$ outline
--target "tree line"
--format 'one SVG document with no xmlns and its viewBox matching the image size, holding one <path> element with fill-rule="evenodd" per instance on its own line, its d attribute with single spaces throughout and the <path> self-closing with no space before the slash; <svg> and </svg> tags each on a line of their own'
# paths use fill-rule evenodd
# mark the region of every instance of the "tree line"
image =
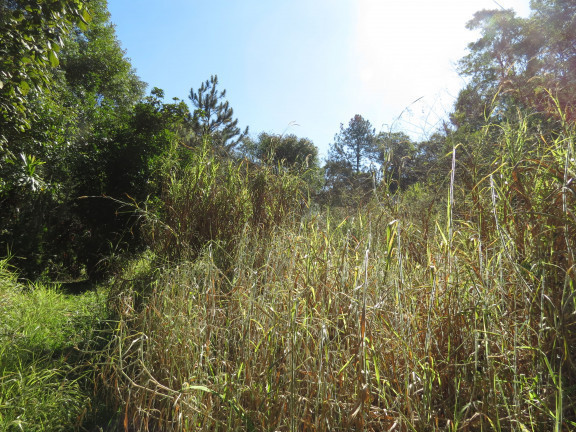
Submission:
<svg viewBox="0 0 576 432">
<path fill-rule="evenodd" d="M 162 191 L 161 171 L 168 156 L 186 160 L 191 150 L 205 145 L 220 158 L 270 167 L 304 178 L 310 188 L 309 195 L 317 205 L 344 207 L 361 205 L 375 194 L 393 195 L 421 185 L 434 190 L 450 169 L 450 152 L 457 145 L 469 169 L 458 172 L 464 183 L 487 173 L 499 150 L 489 144 L 510 124 L 519 122 L 519 112 L 529 113 L 528 129 L 544 138 L 553 137 L 560 126 L 574 121 L 574 102 L 576 94 L 576 6 L 569 0 L 532 0 L 532 14 L 522 19 L 509 10 L 488 10 L 477 12 L 467 27 L 480 30 L 480 38 L 469 45 L 468 54 L 459 63 L 461 73 L 470 79 L 460 92 L 448 122 L 428 139 L 417 142 L 401 131 L 377 131 L 360 113 L 339 126 L 325 162 L 320 161 L 317 147 L 307 138 L 263 132 L 251 137 L 248 128 L 241 130 L 216 74 L 188 94 L 190 105 L 176 98 L 166 103 L 163 90 L 153 87 L 149 94 L 117 40 L 105 0 L 9 0 L 0 4 L 0 220 L 0 247 L 25 276 L 103 277 L 111 257 L 135 251 L 143 245 L 138 228 L 138 210 L 160 198 Z"/>
</svg>

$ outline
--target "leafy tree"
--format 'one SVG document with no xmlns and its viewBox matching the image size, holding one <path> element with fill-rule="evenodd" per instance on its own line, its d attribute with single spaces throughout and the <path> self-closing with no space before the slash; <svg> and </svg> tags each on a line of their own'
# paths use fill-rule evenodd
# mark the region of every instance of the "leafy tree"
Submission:
<svg viewBox="0 0 576 432">
<path fill-rule="evenodd" d="M 303 168 L 313 168 L 318 166 L 318 149 L 308 138 L 299 138 L 295 135 L 276 135 L 263 132 L 258 135 L 256 142 L 248 138 L 243 140 L 242 149 L 246 155 L 260 162 L 272 165 L 282 164 L 287 167 L 300 169 Z"/>
<path fill-rule="evenodd" d="M 201 84 L 197 92 L 191 89 L 189 97 L 195 107 L 195 111 L 192 121 L 192 129 L 200 141 L 208 136 L 215 147 L 227 153 L 231 152 L 242 140 L 248 133 L 248 127 L 242 132 L 238 126 L 238 120 L 233 118 L 233 110 L 230 106 L 228 101 L 224 100 L 226 94 L 226 90 L 218 91 L 218 79 L 217 75 L 213 75 L 210 79 Z"/>
<path fill-rule="evenodd" d="M 416 144 L 416 153 L 413 166 L 414 175 L 419 181 L 428 180 L 433 181 L 436 179 L 445 177 L 450 170 L 450 160 L 444 156 L 450 151 L 447 147 L 449 130 L 444 133 L 437 132 L 433 134 L 428 138 Z"/>
<path fill-rule="evenodd" d="M 76 181 L 70 185 L 71 197 L 69 204 L 71 208 L 72 220 L 76 221 L 77 231 L 71 236 L 69 231 L 67 248 L 78 251 L 76 259 L 80 266 L 85 266 L 89 276 L 97 278 L 104 275 L 105 266 L 100 265 L 110 253 L 111 246 L 118 252 L 132 251 L 139 248 L 142 240 L 138 229 L 134 229 L 138 221 L 138 216 L 131 205 L 139 205 L 149 197 L 160 196 L 160 187 L 157 180 L 161 169 L 163 156 L 169 152 L 177 137 L 178 129 L 189 118 L 189 112 L 185 102 L 177 100 L 173 103 L 163 103 L 163 90 L 154 88 L 149 96 L 135 105 L 127 119 L 107 135 L 109 145 L 101 145 L 96 153 L 86 155 L 78 160 L 75 173 Z"/>
<path fill-rule="evenodd" d="M 534 93 L 529 93 L 530 98 L 525 102 L 530 104 L 533 99 L 537 109 L 557 114 L 556 108 L 546 93 L 538 90 L 543 88 L 549 90 L 558 101 L 570 121 L 576 120 L 576 24 L 574 18 L 576 14 L 576 3 L 571 0 L 535 0 L 530 3 L 534 11 L 527 23 L 523 45 L 527 45 L 530 58 L 524 74 L 524 78 L 534 79 L 536 85 Z"/>
<path fill-rule="evenodd" d="M 59 53 L 59 64 L 51 69 L 46 77 L 48 84 L 43 92 L 31 90 L 27 107 L 35 115 L 29 116 L 32 128 L 21 130 L 14 128 L 8 130 L 11 154 L 0 167 L 0 203 L 4 211 L 0 215 L 0 243 L 3 249 L 9 247 L 15 255 L 24 258 L 16 263 L 31 277 L 51 262 L 56 266 L 63 266 L 77 274 L 84 265 L 91 271 L 109 248 L 117 243 L 130 220 L 114 201 L 101 199 L 78 199 L 82 196 L 109 195 L 125 199 L 127 194 L 145 190 L 149 155 L 159 152 L 146 150 L 159 144 L 152 136 L 138 146 L 128 144 L 123 133 L 134 117 L 135 104 L 143 97 L 144 84 L 139 80 L 116 39 L 104 0 L 87 1 L 92 19 L 86 28 L 75 27 L 68 35 L 61 34 L 62 48 Z"/>
<path fill-rule="evenodd" d="M 6 131 L 12 129 L 22 131 L 30 127 L 30 120 L 33 113 L 27 105 L 27 95 L 32 90 L 39 92 L 50 87 L 52 75 L 51 70 L 59 64 L 58 54 L 63 47 L 66 34 L 73 28 L 74 24 L 84 27 L 90 16 L 83 0 L 5 0 L 0 3 L 0 150 L 7 142 Z"/>
<path fill-rule="evenodd" d="M 163 157 L 170 149 L 173 143 L 177 141 L 179 128 L 188 120 L 189 110 L 185 103 L 175 98 L 173 103 L 163 103 L 164 93 L 161 89 L 153 88 L 149 96 L 135 105 L 130 117 L 114 135 L 114 145 L 104 150 L 105 171 L 107 175 L 106 188 L 105 194 L 115 197 L 122 198 L 128 197 L 138 202 L 144 201 L 149 195 L 156 195 L 160 193 L 154 181 Z"/>
<path fill-rule="evenodd" d="M 355 204 L 365 199 L 367 195 L 374 187 L 376 168 L 378 161 L 378 148 L 376 140 L 375 130 L 369 122 L 360 115 L 355 115 L 349 122 L 348 126 L 340 125 L 340 132 L 335 135 L 335 139 L 329 150 L 329 154 L 325 166 L 326 184 L 325 188 L 326 200 L 334 205 L 346 205 Z"/>
<path fill-rule="evenodd" d="M 484 10 L 476 13 L 467 28 L 480 30 L 481 36 L 477 41 L 469 45 L 469 54 L 460 61 L 460 71 L 471 78 L 469 85 L 460 93 L 452 121 L 460 127 L 467 123 L 467 128 L 477 128 L 487 123 L 507 121 L 516 116 L 516 109 L 536 111 L 549 118 L 557 115 L 556 100 L 569 120 L 575 120 L 574 102 L 576 95 L 576 23 L 573 18 L 576 14 L 576 4 L 569 0 L 536 0 L 530 3 L 533 11 L 529 18 L 519 18 L 510 10 Z"/>
<path fill-rule="evenodd" d="M 356 190 L 359 182 L 350 163 L 342 161 L 337 161 L 333 159 L 328 159 L 324 167 L 325 181 L 323 192 L 320 197 L 320 202 L 334 206 L 349 206 L 357 203 L 359 198 L 365 194 L 365 189 L 360 193 Z"/>
<path fill-rule="evenodd" d="M 278 135 L 261 132 L 255 141 L 248 137 L 244 138 L 239 150 L 243 156 L 256 163 L 271 166 L 276 173 L 280 170 L 299 177 L 307 183 L 307 191 L 315 193 L 319 191 L 323 184 L 322 173 L 319 164 L 317 147 L 308 138 L 299 138 L 295 135 Z"/>
<path fill-rule="evenodd" d="M 377 140 L 379 151 L 378 159 L 381 164 L 384 177 L 390 188 L 394 189 L 401 188 L 405 188 L 417 180 L 416 173 L 414 172 L 415 160 L 417 150 L 416 146 L 412 141 L 409 136 L 402 132 L 387 132 L 378 134 Z"/>
<path fill-rule="evenodd" d="M 126 200 L 138 190 L 144 192 L 148 149 L 156 144 L 152 138 L 135 147 L 126 141 L 124 131 L 130 127 L 136 114 L 137 105 L 144 95 L 145 84 L 139 79 L 121 47 L 114 30 L 105 0 L 90 0 L 89 4 L 93 19 L 86 29 L 75 28 L 69 37 L 61 56 L 60 72 L 66 105 L 74 107 L 75 128 L 66 145 L 62 150 L 63 158 L 59 159 L 57 179 L 65 192 L 60 205 L 61 211 L 73 229 L 61 232 L 57 243 L 52 235 L 46 240 L 54 246 L 58 243 L 54 256 L 62 256 L 61 250 L 68 250 L 67 256 L 74 258 L 77 269 L 85 267 L 90 276 L 101 275 L 98 264 L 113 246 L 126 249 L 138 239 L 124 234 L 133 223 L 132 215 L 111 199 L 82 197 L 108 196 L 118 200 Z"/>
</svg>

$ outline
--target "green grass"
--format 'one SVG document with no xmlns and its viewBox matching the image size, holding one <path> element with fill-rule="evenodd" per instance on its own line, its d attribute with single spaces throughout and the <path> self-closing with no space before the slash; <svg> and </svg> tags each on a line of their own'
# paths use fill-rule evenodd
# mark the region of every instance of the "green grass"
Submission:
<svg viewBox="0 0 576 432">
<path fill-rule="evenodd" d="M 0 367 L 0 431 L 60 431 L 73 430 L 81 425 L 90 414 L 92 392 L 90 383 L 93 379 L 89 360 L 81 351 L 89 349 L 95 343 L 96 333 L 105 317 L 105 296 L 95 290 L 76 296 L 64 295 L 56 288 L 43 285 L 21 284 L 10 270 L 6 259 L 0 262 Z"/>
</svg>

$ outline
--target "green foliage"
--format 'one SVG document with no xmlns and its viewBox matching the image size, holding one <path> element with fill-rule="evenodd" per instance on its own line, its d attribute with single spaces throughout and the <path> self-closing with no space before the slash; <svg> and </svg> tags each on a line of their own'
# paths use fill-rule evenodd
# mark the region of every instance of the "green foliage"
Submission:
<svg viewBox="0 0 576 432">
<path fill-rule="evenodd" d="M 226 160 L 217 155 L 206 140 L 203 146 L 192 150 L 184 149 L 187 154 L 186 159 L 178 157 L 183 148 L 174 148 L 172 157 L 168 156 L 160 170 L 162 177 L 162 192 L 159 197 L 157 215 L 147 218 L 148 223 L 144 228 L 151 244 L 159 254 L 173 259 L 197 255 L 212 241 L 229 256 L 234 256 L 236 248 L 247 226 L 254 227 L 263 237 L 276 226 L 289 222 L 301 211 L 301 205 L 306 203 L 306 186 L 302 179 L 287 172 L 276 173 L 271 167 L 257 167 L 245 161 Z"/>
<path fill-rule="evenodd" d="M 276 135 L 263 132 L 258 135 L 256 142 L 246 138 L 243 143 L 243 147 L 244 153 L 252 159 L 272 166 L 281 164 L 288 168 L 302 169 L 318 167 L 318 149 L 308 138 L 299 138 L 293 134 L 287 135 Z"/>
<path fill-rule="evenodd" d="M 324 167 L 326 181 L 320 197 L 320 202 L 335 207 L 346 207 L 355 208 L 362 204 L 366 203 L 374 189 L 375 185 L 375 177 L 370 176 L 363 173 L 357 174 L 353 169 L 350 163 L 328 159 Z"/>
<path fill-rule="evenodd" d="M 34 116 L 27 104 L 27 97 L 30 91 L 40 92 L 50 87 L 52 69 L 59 65 L 59 54 L 64 44 L 63 39 L 75 24 L 84 27 L 91 17 L 83 0 L 69 0 L 65 1 L 55 0 L 10 0 L 1 2 L 0 9 L 0 132 L 0 149 L 4 150 L 7 143 L 7 129 L 22 131 L 30 127 L 30 121 Z"/>
<path fill-rule="evenodd" d="M 21 23 L 18 0 L 0 5 L 2 25 L 22 25 L 22 34 L 1 36 L 16 47 L 12 58 L 22 62 L 18 39 L 26 40 L 26 30 L 38 33 L 38 57 L 44 84 L 35 87 L 27 77 L 0 89 L 3 133 L 12 146 L 0 157 L 0 245 L 18 254 L 12 261 L 32 275 L 98 276 L 107 260 L 117 272 L 108 302 L 117 321 L 108 331 L 108 345 L 102 348 L 99 329 L 106 314 L 102 297 L 95 291 L 73 297 L 45 285 L 22 285 L 3 260 L 0 270 L 0 429 L 64 430 L 79 426 L 89 407 L 88 392 L 95 380 L 110 408 L 121 414 L 125 430 L 569 430 L 576 428 L 575 286 L 576 238 L 575 139 L 573 107 L 574 9 L 572 2 L 537 0 L 532 17 L 522 20 L 509 11 L 482 11 L 468 24 L 482 33 L 460 65 L 472 81 L 460 94 L 452 119 L 456 129 L 415 144 L 403 132 L 379 134 L 358 114 L 337 134 L 326 165 L 325 212 L 312 212 L 309 198 L 318 165 L 316 147 L 306 139 L 262 133 L 255 142 L 242 134 L 215 76 L 190 93 L 194 114 L 180 100 L 165 104 L 162 90 L 154 88 L 148 98 L 116 39 L 104 0 L 92 0 L 90 25 L 65 34 L 72 21 L 50 14 L 61 26 L 58 49 L 44 27 Z M 232 158 L 240 140 L 248 159 Z M 35 1 L 57 9 L 66 2 Z M 29 16 L 51 9 L 30 7 Z M 128 253 L 136 258 L 128 263 L 117 256 Z"/>
<path fill-rule="evenodd" d="M 413 168 L 413 175 L 420 181 L 434 180 L 436 176 L 448 172 L 445 155 L 448 153 L 447 145 L 449 145 L 447 137 L 448 133 L 435 133 L 425 140 L 421 141 L 416 144 L 416 159 Z"/>
<path fill-rule="evenodd" d="M 335 135 L 335 140 L 330 149 L 329 160 L 337 162 L 343 165 L 350 165 L 356 174 L 373 170 L 373 164 L 375 161 L 377 153 L 377 147 L 375 141 L 375 130 L 368 120 L 359 115 L 355 115 L 350 121 L 346 128 L 341 124 L 339 133 Z"/>
<path fill-rule="evenodd" d="M 576 176 L 574 131 L 567 127 L 552 142 L 528 131 L 529 118 L 493 127 L 501 130 L 493 144 L 499 158 L 490 175 L 473 176 L 479 169 L 468 163 L 465 147 L 457 146 L 444 177 L 442 198 L 417 183 L 396 194 L 395 200 L 376 200 L 341 221 L 326 213 L 302 217 L 299 224 L 283 225 L 259 238 L 254 222 L 237 212 L 228 216 L 245 224 L 242 234 L 221 248 L 216 238 L 192 258 L 166 263 L 148 280 L 145 301 L 138 302 L 140 285 L 131 287 L 131 275 L 112 299 L 120 321 L 115 339 L 109 347 L 105 381 L 130 427 L 172 430 L 254 429 L 387 430 L 569 430 L 576 427 L 574 367 L 575 283 L 574 271 L 576 224 L 571 215 L 576 204 L 571 178 Z M 185 225 L 196 207 L 225 227 L 219 214 L 198 194 L 201 190 L 227 212 L 224 201 L 242 193 L 239 187 L 232 194 L 221 186 L 241 173 L 226 166 L 229 174 L 216 181 L 221 166 L 204 156 L 172 192 L 185 205 L 168 207 L 179 213 L 179 224 L 169 224 L 173 236 L 194 231 Z M 468 170 L 472 188 L 453 172 Z M 219 256 L 223 248 L 230 256 L 224 263 Z M 196 183 L 195 195 L 182 189 Z"/>
<path fill-rule="evenodd" d="M 171 136 L 167 129 L 178 122 L 175 117 L 187 117 L 182 107 L 164 107 L 160 101 L 147 100 L 136 106 L 143 95 L 144 84 L 138 79 L 117 40 L 104 1 L 93 0 L 88 3 L 92 21 L 83 28 L 76 27 L 69 35 L 61 34 L 63 46 L 59 54 L 61 64 L 49 74 L 49 88 L 28 105 L 36 114 L 31 129 L 21 132 L 10 130 L 11 153 L 2 154 L 0 200 L 5 210 L 1 216 L 0 243 L 4 249 L 9 248 L 16 257 L 15 263 L 31 278 L 47 270 L 53 276 L 61 272 L 63 277 L 79 277 L 85 270 L 91 275 L 101 274 L 97 264 L 115 248 L 124 249 L 135 240 L 122 235 L 134 222 L 128 215 L 115 216 L 121 210 L 119 204 L 102 199 L 78 199 L 83 196 L 108 196 L 125 199 L 127 194 L 136 199 L 145 199 L 150 190 L 148 180 L 154 168 L 153 160 L 168 147 Z M 168 113 L 172 108 L 181 112 Z"/>
<path fill-rule="evenodd" d="M 271 168 L 281 170 L 289 170 L 291 174 L 297 175 L 307 182 L 311 192 L 315 193 L 319 191 L 322 185 L 322 172 L 319 167 L 318 150 L 316 146 L 307 138 L 299 138 L 292 134 L 288 135 L 277 135 L 264 133 L 259 134 L 257 140 L 254 141 L 248 137 L 244 138 L 240 149 L 241 153 L 250 160 L 263 164 Z"/>
<path fill-rule="evenodd" d="M 99 121 L 113 124 L 114 120 L 131 109 L 144 95 L 145 85 L 138 77 L 126 56 L 115 34 L 114 26 L 110 21 L 110 17 L 105 0 L 90 0 L 89 4 L 92 12 L 92 22 L 84 29 L 76 28 L 66 42 L 61 61 L 66 83 L 73 99 L 70 103 L 82 108 L 79 121 L 93 128 L 97 126 L 104 127 L 105 132 L 108 128 Z"/>
<path fill-rule="evenodd" d="M 163 158 L 169 151 L 178 134 L 178 129 L 187 121 L 188 109 L 182 101 L 167 104 L 162 101 L 163 92 L 155 88 L 149 96 L 134 106 L 130 114 L 116 130 L 111 131 L 105 146 L 85 149 L 71 166 L 74 182 L 69 186 L 73 197 L 85 197 L 72 201 L 71 216 L 76 230 L 67 230 L 67 248 L 71 251 L 76 250 L 75 256 L 80 265 L 85 265 L 90 277 L 102 277 L 109 269 L 105 263 L 108 255 L 138 250 L 142 243 L 137 227 L 138 217 L 130 205 L 142 203 L 150 196 L 158 196 L 161 192 L 158 170 L 162 168 Z"/>
<path fill-rule="evenodd" d="M 90 410 L 91 401 L 90 367 L 82 366 L 80 348 L 94 347 L 96 332 L 105 316 L 105 296 L 93 291 L 77 296 L 64 295 L 57 288 L 43 285 L 25 286 L 18 283 L 16 276 L 9 267 L 6 260 L 0 260 L 0 267 L 0 369 L 0 431 L 22 430 L 59 431 L 73 430 L 80 425 Z"/>
<path fill-rule="evenodd" d="M 389 132 L 387 133 L 380 133 L 376 139 L 379 151 L 378 159 L 382 167 L 382 171 L 385 184 L 393 191 L 399 188 L 403 189 L 417 181 L 414 170 L 416 163 L 416 146 L 407 135 L 401 132 Z"/>
<path fill-rule="evenodd" d="M 335 140 L 330 148 L 325 167 L 326 183 L 323 200 L 338 206 L 346 205 L 353 206 L 365 202 L 371 191 L 375 186 L 377 167 L 378 148 L 376 140 L 375 130 L 370 123 L 360 115 L 355 115 L 350 121 L 346 128 L 341 124 L 339 133 L 335 135 Z"/>
<path fill-rule="evenodd" d="M 230 153 L 242 140 L 248 133 L 248 126 L 242 133 L 238 125 L 238 120 L 233 118 L 233 109 L 229 106 L 229 102 L 224 99 L 226 95 L 226 90 L 217 91 L 218 79 L 217 75 L 213 75 L 201 85 L 197 92 L 191 89 L 189 97 L 195 108 L 194 115 L 192 119 L 192 129 L 197 138 L 196 143 L 198 146 L 206 139 L 210 139 L 214 147 L 225 153 Z"/>
<path fill-rule="evenodd" d="M 470 84 L 460 93 L 453 119 L 458 126 L 468 125 L 476 130 L 479 126 L 515 118 L 517 108 L 540 112 L 544 119 L 557 119 L 558 110 L 549 93 L 555 98 L 567 119 L 575 120 L 573 103 L 576 92 L 575 57 L 576 26 L 573 19 L 576 9 L 572 1 L 552 1 L 544 0 L 531 2 L 533 12 L 529 18 L 519 18 L 510 10 L 478 11 L 468 25 L 469 29 L 480 29 L 481 38 L 469 45 L 469 54 L 460 61 L 460 71 L 471 78 Z M 539 119 L 535 116 L 530 121 Z"/>
</svg>

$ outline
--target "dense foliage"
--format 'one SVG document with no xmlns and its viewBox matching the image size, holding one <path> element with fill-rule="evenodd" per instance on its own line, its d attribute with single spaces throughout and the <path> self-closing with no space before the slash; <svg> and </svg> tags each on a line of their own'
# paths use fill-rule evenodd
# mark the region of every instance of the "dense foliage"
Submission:
<svg viewBox="0 0 576 432">
<path fill-rule="evenodd" d="M 447 430 L 570 430 L 576 428 L 576 188 L 576 134 L 574 117 L 576 34 L 572 1 L 534 0 L 532 16 L 524 19 L 507 10 L 479 11 L 468 25 L 481 33 L 459 65 L 470 82 L 460 93 L 449 125 L 419 143 L 400 131 L 377 131 L 359 114 L 340 126 L 323 168 L 314 142 L 291 135 L 260 133 L 256 138 L 241 130 L 215 74 L 189 95 L 193 110 L 180 99 L 165 103 L 163 90 L 153 87 L 148 95 L 115 36 L 105 0 L 73 1 L 5 1 L 1 7 L 0 127 L 0 247 L 11 256 L 0 264 L 0 430 L 67 430 L 96 420 L 101 406 L 89 403 L 92 393 L 107 404 L 104 425 L 111 430 Z M 106 311 L 100 290 L 83 292 L 98 280 L 108 288 Z M 62 291 L 80 286 L 76 298 Z M 68 281 L 51 289 L 48 280 Z"/>
<path fill-rule="evenodd" d="M 561 112 L 566 119 L 574 120 L 574 102 L 576 94 L 576 49 L 574 42 L 576 35 L 576 24 L 574 20 L 576 5 L 570 0 L 536 0 L 531 2 L 533 12 L 529 18 L 518 18 L 512 10 L 494 10 L 477 12 L 467 26 L 471 29 L 478 29 L 481 33 L 480 39 L 469 46 L 469 54 L 460 61 L 461 72 L 471 78 L 469 85 L 460 94 L 453 117 L 457 125 L 475 128 L 483 124 L 515 118 L 517 109 L 526 109 L 539 114 L 536 119 L 557 119 Z"/>
<path fill-rule="evenodd" d="M 0 146 L 5 147 L 8 143 L 7 134 L 13 130 L 22 131 L 29 127 L 34 114 L 26 102 L 26 97 L 31 90 L 41 92 L 50 88 L 50 69 L 59 65 L 58 54 L 62 48 L 63 40 L 74 25 L 84 27 L 91 17 L 85 6 L 85 1 L 79 0 L 66 1 L 42 0 L 8 0 L 0 3 Z"/>
</svg>

